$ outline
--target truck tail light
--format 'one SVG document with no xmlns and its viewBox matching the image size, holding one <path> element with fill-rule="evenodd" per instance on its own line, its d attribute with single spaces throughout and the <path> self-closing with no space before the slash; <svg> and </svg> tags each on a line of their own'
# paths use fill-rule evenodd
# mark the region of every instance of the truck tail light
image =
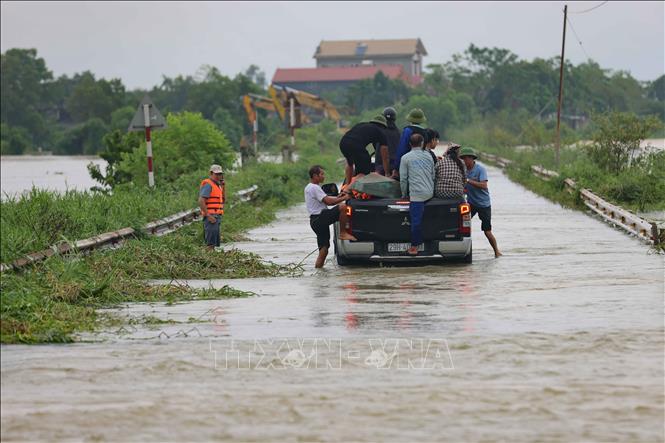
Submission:
<svg viewBox="0 0 665 443">
<path fill-rule="evenodd" d="M 347 204 L 346 206 L 345 213 L 348 219 L 348 222 L 346 226 L 340 226 L 340 230 L 344 230 L 350 234 L 353 235 L 352 226 L 352 220 L 353 208 Z"/>
<path fill-rule="evenodd" d="M 459 233 L 465 236 L 470 236 L 471 232 L 471 209 L 469 203 L 463 203 L 459 205 Z"/>
</svg>

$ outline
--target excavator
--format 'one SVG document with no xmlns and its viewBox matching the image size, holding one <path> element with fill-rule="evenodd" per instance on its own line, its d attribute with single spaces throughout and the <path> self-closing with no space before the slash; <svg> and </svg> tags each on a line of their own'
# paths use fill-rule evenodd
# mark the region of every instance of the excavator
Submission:
<svg viewBox="0 0 665 443">
<path fill-rule="evenodd" d="M 301 111 L 302 107 L 314 109 L 322 112 L 324 117 L 335 121 L 339 129 L 341 122 L 341 117 L 337 109 L 329 102 L 316 95 L 283 86 L 270 85 L 268 89 L 269 97 L 253 94 L 247 94 L 242 97 L 243 104 L 249 122 L 253 129 L 253 143 L 256 151 L 257 145 L 258 119 L 257 108 L 277 113 L 281 120 L 287 124 L 290 129 L 293 145 L 294 130 L 312 121 L 307 114 Z"/>
</svg>

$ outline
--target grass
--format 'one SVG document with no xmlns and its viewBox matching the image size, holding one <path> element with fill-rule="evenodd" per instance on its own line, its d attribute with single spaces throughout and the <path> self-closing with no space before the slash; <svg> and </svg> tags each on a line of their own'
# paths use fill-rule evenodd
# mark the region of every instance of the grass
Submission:
<svg viewBox="0 0 665 443">
<path fill-rule="evenodd" d="M 97 313 L 97 309 L 114 307 L 127 302 L 162 302 L 173 303 L 198 299 L 219 299 L 252 295 L 226 286 L 220 289 L 195 290 L 186 286 L 156 286 L 146 283 L 150 279 L 191 279 L 267 277 L 285 275 L 301 275 L 302 267 L 298 265 L 281 266 L 261 260 L 260 256 L 232 249 L 220 253 L 208 251 L 203 244 L 201 223 L 195 223 L 163 237 L 144 237 L 128 240 L 120 249 L 95 251 L 89 254 L 50 258 L 21 272 L 4 272 L 0 277 L 0 343 L 59 343 L 72 341 L 75 333 L 94 330 L 106 316 Z M 171 184 L 154 191 L 129 185 L 118 187 L 112 195 L 69 192 L 63 195 L 33 189 L 31 197 L 1 202 L 2 262 L 10 261 L 26 253 L 43 249 L 62 239 L 76 240 L 128 226 L 137 228 L 150 221 L 196 206 L 197 189 L 202 176 L 191 174 L 177 179 Z M 241 239 L 246 230 L 272 221 L 278 209 L 302 200 L 302 191 L 308 180 L 307 170 L 311 164 L 320 163 L 331 172 L 331 180 L 336 179 L 336 151 L 323 155 L 305 152 L 300 162 L 285 165 L 255 164 L 227 177 L 227 196 L 255 184 L 259 187 L 257 199 L 250 203 L 238 203 L 226 210 L 222 223 L 222 237 L 225 242 Z M 237 203 L 230 198 L 228 204 Z"/>
<path fill-rule="evenodd" d="M 112 307 L 127 302 L 164 302 L 171 303 L 199 299 L 220 299 L 232 297 L 245 297 L 252 294 L 226 286 L 220 289 L 195 290 L 187 286 L 150 286 L 145 280 L 161 278 L 170 279 L 267 277 L 281 275 L 298 275 L 303 269 L 297 266 L 281 266 L 262 261 L 258 256 L 233 249 L 223 252 L 210 252 L 200 243 L 200 227 L 196 223 L 167 236 L 130 240 L 121 249 L 96 251 L 86 256 L 54 257 L 21 273 L 7 272 L 0 275 L 0 289 L 2 296 L 0 319 L 0 342 L 6 343 L 70 342 L 74 332 L 93 330 L 99 320 L 95 309 Z"/>
<path fill-rule="evenodd" d="M 563 185 L 563 178 L 573 178 L 579 187 L 590 189 L 599 196 L 617 205 L 635 212 L 646 211 L 665 211 L 665 151 L 653 157 L 650 168 L 629 167 L 618 173 L 609 173 L 596 166 L 587 156 L 583 149 L 571 147 L 562 148 L 560 152 L 560 167 L 556 166 L 553 148 L 518 151 L 512 148 L 478 147 L 481 152 L 489 153 L 513 160 L 515 164 L 508 168 L 509 175 L 535 192 L 547 192 L 542 195 L 555 200 L 568 200 L 567 193 Z M 526 175 L 532 175 L 530 167 L 536 164 L 560 173 L 561 178 L 540 186 L 541 180 L 529 180 Z M 574 207 L 582 207 L 575 203 Z"/>
</svg>

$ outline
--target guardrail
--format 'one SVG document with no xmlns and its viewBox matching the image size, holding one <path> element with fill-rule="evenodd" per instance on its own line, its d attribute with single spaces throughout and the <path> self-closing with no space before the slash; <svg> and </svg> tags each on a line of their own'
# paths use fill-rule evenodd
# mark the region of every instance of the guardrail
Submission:
<svg viewBox="0 0 665 443">
<path fill-rule="evenodd" d="M 602 218 L 635 235 L 639 238 L 653 244 L 658 244 L 660 239 L 657 225 L 641 218 L 638 216 L 622 208 L 612 204 L 604 200 L 587 189 L 580 189 L 580 196 L 584 204 Z"/>
<path fill-rule="evenodd" d="M 582 188 L 580 191 L 580 198 L 585 205 L 606 221 L 611 223 L 636 236 L 642 240 L 655 244 L 659 244 L 660 240 L 659 228 L 656 223 L 650 222 L 627 210 L 608 202 L 588 189 Z M 546 180 L 559 176 L 558 172 L 547 170 L 540 166 L 531 166 L 531 170 L 536 176 Z M 564 183 L 569 192 L 574 192 L 577 188 L 576 182 L 569 178 L 565 178 Z"/>
<path fill-rule="evenodd" d="M 0 264 L 0 273 L 12 269 L 19 269 L 31 264 L 42 261 L 54 255 L 60 255 L 76 251 L 86 251 L 105 246 L 111 246 L 117 244 L 128 237 L 134 236 L 135 232 L 134 228 L 124 228 L 119 230 L 105 233 L 86 239 L 76 241 L 72 243 L 65 243 L 51 246 L 50 248 L 40 251 L 28 254 L 14 261 L 10 264 Z"/>
<path fill-rule="evenodd" d="M 548 181 L 553 178 L 555 178 L 559 176 L 559 172 L 552 171 L 545 169 L 540 166 L 535 166 L 534 164 L 531 168 L 532 172 L 538 177 L 544 180 Z"/>
<path fill-rule="evenodd" d="M 604 220 L 619 227 L 642 240 L 655 245 L 659 244 L 662 236 L 662 229 L 658 227 L 656 223 L 650 222 L 641 218 L 631 212 L 606 201 L 592 192 L 591 190 L 582 188 L 580 191 L 580 197 L 585 205 L 597 214 Z M 542 179 L 548 181 L 559 176 L 559 172 L 547 170 L 541 166 L 534 165 L 530 167 L 533 174 Z M 510 165 L 512 161 L 492 154 L 480 153 L 481 158 L 488 160 L 496 164 L 501 168 L 505 168 Z M 564 181 L 567 191 L 572 193 L 576 191 L 578 187 L 574 180 L 567 178 Z"/>
<path fill-rule="evenodd" d="M 135 236 L 136 232 L 133 228 L 128 227 L 115 231 L 105 233 L 86 239 L 54 245 L 44 250 L 28 254 L 8 264 L 0 264 L 0 272 L 4 272 L 12 269 L 17 270 L 34 263 L 40 262 L 54 255 L 62 255 L 73 252 L 83 252 L 99 248 L 116 246 L 129 237 Z M 200 208 L 194 208 L 148 223 L 142 227 L 142 231 L 148 235 L 161 236 L 169 233 L 200 219 Z M 234 207 L 238 203 L 248 202 L 255 198 L 259 186 L 253 185 L 252 187 L 238 191 L 234 194 L 238 201 L 230 205 L 229 209 Z"/>
<path fill-rule="evenodd" d="M 511 165 L 514 161 L 507 159 L 491 154 L 481 153 L 481 158 L 483 158 L 495 163 L 502 168 L 505 168 Z"/>
</svg>

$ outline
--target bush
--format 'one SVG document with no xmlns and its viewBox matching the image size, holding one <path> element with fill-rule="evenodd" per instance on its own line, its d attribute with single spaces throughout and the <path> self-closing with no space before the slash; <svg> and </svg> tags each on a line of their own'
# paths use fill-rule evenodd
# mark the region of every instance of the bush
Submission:
<svg viewBox="0 0 665 443">
<path fill-rule="evenodd" d="M 65 132 L 61 140 L 56 144 L 55 151 L 58 154 L 73 155 L 93 155 L 100 151 L 102 146 L 102 140 L 104 135 L 108 130 L 106 125 L 100 118 L 93 118 L 80 125 L 74 127 Z"/>
<path fill-rule="evenodd" d="M 661 125 L 656 118 L 652 117 L 641 119 L 636 115 L 631 113 L 612 112 L 593 116 L 593 120 L 596 130 L 593 136 L 593 144 L 586 149 L 591 159 L 602 168 L 610 172 L 617 173 L 624 169 L 629 167 L 634 160 L 641 155 L 640 148 L 640 142 Z"/>
<path fill-rule="evenodd" d="M 216 163 L 227 169 L 232 166 L 235 156 L 228 140 L 212 123 L 205 119 L 198 113 L 185 112 L 181 114 L 168 114 L 167 119 L 167 129 L 153 133 L 153 146 L 155 181 L 162 184 L 173 181 L 181 175 L 196 171 L 200 171 L 205 175 L 210 164 Z M 143 141 L 140 146 L 129 153 L 123 153 L 117 169 L 122 174 L 126 174 L 137 185 L 147 184 L 146 145 Z"/>
<path fill-rule="evenodd" d="M 20 155 L 28 151 L 31 145 L 30 137 L 28 131 L 22 127 L 13 127 L 3 123 L 0 128 L 1 146 L 0 153 L 3 155 Z"/>
</svg>

